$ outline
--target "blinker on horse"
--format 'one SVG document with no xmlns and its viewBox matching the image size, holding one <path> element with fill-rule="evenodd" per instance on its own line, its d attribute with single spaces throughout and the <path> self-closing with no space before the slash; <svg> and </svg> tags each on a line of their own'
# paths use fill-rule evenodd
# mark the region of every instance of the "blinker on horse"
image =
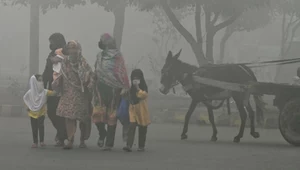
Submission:
<svg viewBox="0 0 300 170">
<path fill-rule="evenodd" d="M 184 127 L 181 135 L 181 139 L 187 139 L 188 125 L 190 118 L 198 103 L 202 102 L 207 108 L 210 122 L 212 126 L 213 132 L 211 139 L 211 141 L 217 141 L 217 129 L 215 124 L 213 110 L 215 109 L 212 105 L 212 100 L 217 100 L 212 96 L 221 96 L 220 94 L 225 92 L 225 90 L 213 87 L 197 84 L 199 83 L 194 82 L 192 76 L 195 74 L 202 77 L 226 82 L 244 84 L 251 82 L 258 82 L 252 70 L 248 67 L 242 64 L 214 65 L 211 64 L 203 66 L 199 68 L 183 62 L 179 59 L 182 49 L 177 54 L 173 55 L 171 51 L 169 52 L 164 65 L 161 71 L 161 85 L 160 92 L 165 95 L 169 93 L 170 89 L 180 83 L 183 86 L 191 86 L 186 91 L 192 99 L 189 109 L 185 116 Z M 255 113 L 251 106 L 249 101 L 245 104 L 244 99 L 249 97 L 247 94 L 239 92 L 230 92 L 227 96 L 223 97 L 223 101 L 232 97 L 236 103 L 241 119 L 241 123 L 239 133 L 234 138 L 234 142 L 240 142 L 240 140 L 243 136 L 247 117 L 247 112 L 250 119 L 250 127 L 251 129 L 250 134 L 255 138 L 259 138 L 259 133 L 255 131 Z M 259 119 L 263 117 L 263 107 L 264 105 L 261 96 L 253 95 L 256 107 L 256 113 Z M 257 119 L 258 123 L 261 120 Z"/>
</svg>

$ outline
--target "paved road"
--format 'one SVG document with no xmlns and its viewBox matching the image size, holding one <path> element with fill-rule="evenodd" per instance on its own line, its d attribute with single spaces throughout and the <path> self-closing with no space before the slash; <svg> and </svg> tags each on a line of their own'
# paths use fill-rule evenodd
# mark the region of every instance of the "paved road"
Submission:
<svg viewBox="0 0 300 170">
<path fill-rule="evenodd" d="M 266 130 L 258 129 L 262 137 L 256 140 L 249 136 L 249 129 L 246 130 L 245 136 L 240 144 L 231 143 L 233 138 L 237 132 L 238 128 L 231 128 L 219 127 L 219 141 L 215 143 L 209 142 L 211 131 L 210 127 L 190 126 L 189 139 L 186 141 L 180 141 L 179 136 L 182 125 L 158 125 L 154 124 L 150 126 L 148 135 L 147 146 L 147 152 L 143 153 L 134 152 L 130 153 L 124 153 L 121 149 L 123 145 L 119 128 L 115 150 L 111 152 L 104 152 L 96 147 L 97 133 L 93 127 L 92 136 L 88 142 L 89 148 L 85 149 L 76 148 L 70 151 L 65 151 L 58 148 L 48 145 L 46 149 L 31 149 L 31 135 L 29 119 L 21 118 L 0 118 L 0 170 L 94 170 L 98 169 L 107 170 L 194 170 L 198 169 L 201 170 L 300 170 L 300 150 L 287 144 L 282 138 L 277 130 Z M 46 126 L 46 142 L 53 145 L 54 130 L 47 119 Z M 78 134 L 76 142 L 78 143 Z"/>
</svg>

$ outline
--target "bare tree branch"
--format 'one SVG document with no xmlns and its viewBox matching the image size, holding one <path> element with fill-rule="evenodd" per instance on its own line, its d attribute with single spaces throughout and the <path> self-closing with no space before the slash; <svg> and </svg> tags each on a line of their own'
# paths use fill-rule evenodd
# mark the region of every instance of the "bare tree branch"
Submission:
<svg viewBox="0 0 300 170">
<path fill-rule="evenodd" d="M 199 1 L 197 1 L 196 4 L 195 18 L 196 34 L 197 38 L 197 42 L 201 47 L 202 48 L 203 41 L 202 34 L 201 18 L 201 6 Z"/>
<path fill-rule="evenodd" d="M 214 12 L 214 17 L 212 21 L 213 26 L 217 21 L 221 13 L 220 12 L 216 12 L 215 14 Z"/>
<path fill-rule="evenodd" d="M 171 22 L 174 26 L 188 42 L 189 44 L 193 45 L 197 42 L 196 41 L 191 33 L 179 22 L 175 15 L 172 11 L 168 4 L 167 5 L 167 0 L 160 0 L 160 3 L 162 7 L 166 13 Z"/>
<path fill-rule="evenodd" d="M 241 11 L 240 13 L 238 13 L 232 16 L 228 19 L 225 21 L 220 23 L 215 26 L 215 31 L 218 31 L 233 23 L 242 13 Z"/>
<path fill-rule="evenodd" d="M 300 22 L 299 22 L 293 27 L 291 35 L 288 45 L 288 46 L 285 51 L 284 53 L 286 56 L 289 51 L 290 51 L 293 40 L 293 39 L 295 36 L 296 32 L 300 26 Z"/>
</svg>

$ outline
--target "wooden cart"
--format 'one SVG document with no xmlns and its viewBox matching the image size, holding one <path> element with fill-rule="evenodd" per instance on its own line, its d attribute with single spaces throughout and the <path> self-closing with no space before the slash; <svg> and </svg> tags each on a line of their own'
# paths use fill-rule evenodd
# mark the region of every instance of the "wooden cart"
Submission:
<svg viewBox="0 0 300 170">
<path fill-rule="evenodd" d="M 285 140 L 289 143 L 295 146 L 300 146 L 300 86 L 291 85 L 285 84 L 269 83 L 261 82 L 251 82 L 247 84 L 241 84 L 231 83 L 200 77 L 195 75 L 193 78 L 195 82 L 205 85 L 219 88 L 230 91 L 241 92 L 248 94 L 270 95 L 274 95 L 275 97 L 273 104 L 275 106 L 280 110 L 279 119 L 279 128 L 282 135 Z"/>
</svg>

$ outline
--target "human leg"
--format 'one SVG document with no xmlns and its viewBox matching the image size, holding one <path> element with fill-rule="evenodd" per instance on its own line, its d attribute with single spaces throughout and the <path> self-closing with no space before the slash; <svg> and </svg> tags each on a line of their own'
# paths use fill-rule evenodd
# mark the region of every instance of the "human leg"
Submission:
<svg viewBox="0 0 300 170">
<path fill-rule="evenodd" d="M 30 117 L 31 123 L 32 132 L 33 138 L 33 143 L 32 148 L 36 148 L 38 143 L 38 120 L 34 118 Z"/>
<path fill-rule="evenodd" d="M 44 124 L 45 116 L 42 116 L 37 119 L 38 123 L 38 127 L 39 137 L 41 147 L 44 147 L 45 146 L 44 141 L 44 130 L 45 132 Z"/>
<path fill-rule="evenodd" d="M 66 149 L 71 149 L 73 148 L 74 136 L 76 132 L 76 121 L 75 119 L 71 119 L 65 118 L 66 125 L 66 129 L 68 138 L 68 144 L 63 148 Z"/>
</svg>

